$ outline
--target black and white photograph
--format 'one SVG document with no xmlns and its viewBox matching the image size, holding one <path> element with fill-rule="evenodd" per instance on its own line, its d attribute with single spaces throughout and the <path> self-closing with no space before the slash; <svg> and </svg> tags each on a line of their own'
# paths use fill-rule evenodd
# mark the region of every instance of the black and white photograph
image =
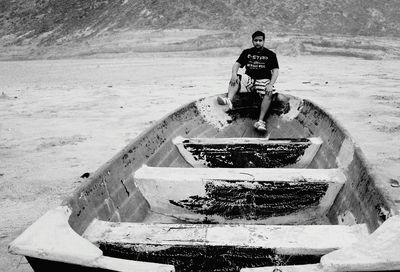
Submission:
<svg viewBox="0 0 400 272">
<path fill-rule="evenodd" d="M 0 271 L 9 272 L 101 272 L 333 272 L 400 271 L 400 1 L 395 0 L 105 0 L 0 0 Z"/>
</svg>

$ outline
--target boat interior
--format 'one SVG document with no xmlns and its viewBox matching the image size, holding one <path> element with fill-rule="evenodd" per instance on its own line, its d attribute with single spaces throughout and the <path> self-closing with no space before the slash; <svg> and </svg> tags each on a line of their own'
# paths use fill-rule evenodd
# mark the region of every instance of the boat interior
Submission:
<svg viewBox="0 0 400 272">
<path fill-rule="evenodd" d="M 217 104 L 216 97 L 210 97 L 188 104 L 161 120 L 141 135 L 93 174 L 63 205 L 69 208 L 68 225 L 78 234 L 98 247 L 104 256 L 117 260 L 126 260 L 165 265 L 152 267 L 152 271 L 272 271 L 278 267 L 290 267 L 296 265 L 298 270 L 310 271 L 325 258 L 325 263 L 335 264 L 335 256 L 329 258 L 329 253 L 348 247 L 370 235 L 390 216 L 390 204 L 375 185 L 375 179 L 368 170 L 362 153 L 342 127 L 327 113 L 311 102 L 287 95 L 275 97 L 268 116 L 266 133 L 259 132 L 252 127 L 258 115 L 257 98 L 250 94 L 240 94 L 233 102 L 233 111 Z M 30 258 L 31 263 L 39 262 L 38 258 Z"/>
</svg>

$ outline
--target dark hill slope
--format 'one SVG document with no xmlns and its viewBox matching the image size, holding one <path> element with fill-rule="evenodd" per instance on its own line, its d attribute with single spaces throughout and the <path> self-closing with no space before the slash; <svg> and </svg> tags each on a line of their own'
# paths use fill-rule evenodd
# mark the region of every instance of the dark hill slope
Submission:
<svg viewBox="0 0 400 272">
<path fill-rule="evenodd" d="M 66 36 L 85 37 L 97 34 L 106 31 L 129 29 L 201 28 L 206 29 L 238 31 L 260 28 L 275 32 L 295 32 L 319 34 L 334 33 L 343 35 L 388 36 L 400 36 L 400 0 L 302 0 L 298 1 L 278 0 L 143 0 L 120 0 L 116 1 L 100 0 L 0 0 L 0 16 L 1 36 L 12 34 L 29 38 L 48 32 L 42 41 L 49 43 Z"/>
<path fill-rule="evenodd" d="M 0 59 L 18 59 L 53 58 L 121 53 L 186 51 L 203 50 L 222 48 L 240 48 L 248 45 L 250 33 L 258 28 L 272 34 L 277 40 L 269 40 L 268 46 L 283 54 L 295 55 L 302 54 L 335 54 L 373 58 L 388 58 L 400 56 L 400 0 L 300 0 L 296 1 L 282 0 L 100 0 L 0 0 Z"/>
</svg>

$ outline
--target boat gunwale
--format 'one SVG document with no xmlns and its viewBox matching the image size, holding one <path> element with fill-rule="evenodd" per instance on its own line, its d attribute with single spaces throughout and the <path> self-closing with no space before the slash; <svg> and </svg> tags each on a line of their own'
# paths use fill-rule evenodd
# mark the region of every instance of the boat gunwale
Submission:
<svg viewBox="0 0 400 272">
<path fill-rule="evenodd" d="M 84 183 L 79 185 L 78 187 L 74 189 L 70 196 L 68 196 L 62 201 L 60 205 L 65 206 L 63 205 L 69 206 L 72 210 L 73 208 L 69 203 L 72 197 L 78 194 L 83 191 L 100 177 L 107 171 L 109 167 L 119 159 L 126 153 L 141 139 L 145 138 L 145 136 L 151 133 L 154 129 L 156 127 L 160 125 L 168 118 L 172 116 L 178 112 L 201 100 L 206 98 L 200 98 L 202 99 L 192 101 L 187 103 L 180 107 L 174 110 L 172 110 L 159 119 L 149 127 L 143 131 L 133 139 L 124 147 L 103 164 L 92 173 L 91 173 L 89 177 Z"/>
<path fill-rule="evenodd" d="M 400 215 L 400 209 L 397 209 L 397 205 L 390 195 L 388 194 L 384 188 L 382 178 L 376 172 L 373 165 L 370 163 L 359 145 L 354 139 L 349 132 L 336 117 L 335 117 L 328 111 L 317 103 L 312 101 L 308 99 L 301 99 L 305 102 L 308 103 L 327 116 L 337 127 L 343 134 L 351 143 L 354 148 L 354 154 L 358 156 L 358 158 L 363 166 L 365 171 L 370 178 L 373 183 L 373 186 L 378 192 L 384 205 L 390 209 L 389 214 L 385 216 L 384 220 L 380 223 L 380 225 L 390 217 L 396 215 Z M 371 231 L 376 230 L 369 227 Z"/>
</svg>

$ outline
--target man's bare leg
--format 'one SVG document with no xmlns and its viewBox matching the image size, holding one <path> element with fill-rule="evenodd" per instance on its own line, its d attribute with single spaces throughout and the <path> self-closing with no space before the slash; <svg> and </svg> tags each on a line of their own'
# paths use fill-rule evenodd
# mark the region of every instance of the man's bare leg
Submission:
<svg viewBox="0 0 400 272">
<path fill-rule="evenodd" d="M 231 82 L 229 83 L 227 97 L 217 97 L 217 102 L 221 105 L 228 105 L 228 110 L 233 108 L 232 101 L 237 92 L 239 91 L 240 87 L 240 81 L 238 80 L 234 81 L 236 82 Z"/>
<path fill-rule="evenodd" d="M 272 96 L 273 95 L 270 95 L 266 94 L 263 99 L 261 105 L 260 113 L 259 116 L 259 120 L 263 121 L 264 118 L 271 104 Z"/>
<path fill-rule="evenodd" d="M 265 132 L 267 131 L 266 127 L 266 123 L 263 120 L 270 106 L 272 98 L 272 95 L 270 95 L 266 94 L 263 98 L 262 102 L 261 103 L 259 119 L 254 125 L 254 126 L 258 131 Z"/>
<path fill-rule="evenodd" d="M 238 79 L 233 85 L 231 84 L 229 84 L 228 91 L 228 96 L 227 94 L 228 99 L 230 99 L 232 101 L 234 97 L 239 90 L 240 86 L 240 83 Z"/>
</svg>

